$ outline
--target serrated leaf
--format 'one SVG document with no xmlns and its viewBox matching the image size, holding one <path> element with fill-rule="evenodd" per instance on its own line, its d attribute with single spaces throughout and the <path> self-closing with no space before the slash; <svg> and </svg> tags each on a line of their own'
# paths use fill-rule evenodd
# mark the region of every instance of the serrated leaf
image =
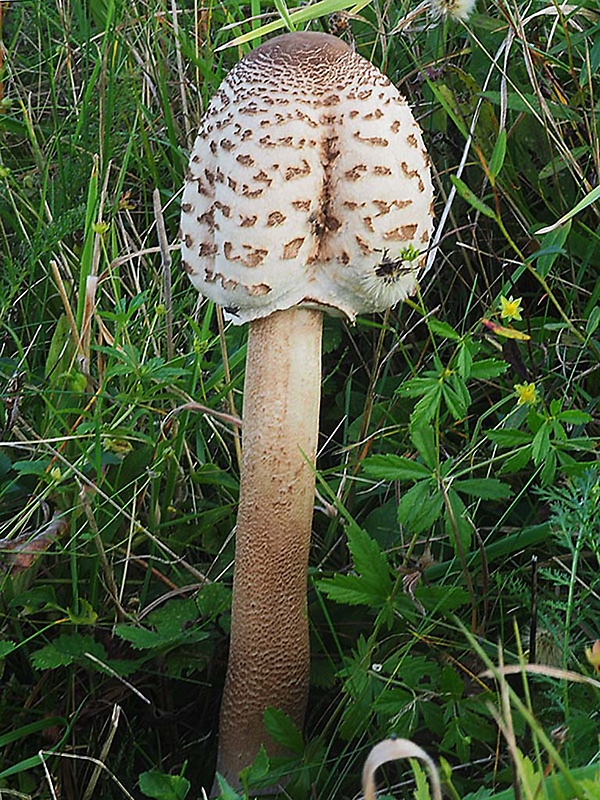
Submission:
<svg viewBox="0 0 600 800">
<path fill-rule="evenodd" d="M 153 631 L 143 627 L 138 627 L 122 623 L 115 626 L 115 633 L 121 638 L 130 643 L 133 648 L 140 650 L 166 650 L 176 646 L 198 642 L 208 637 L 208 632 L 198 629 L 190 629 L 178 632 Z"/>
<path fill-rule="evenodd" d="M 118 636 L 127 641 L 136 649 L 155 649 L 164 650 L 179 645 L 197 642 L 207 638 L 208 633 L 195 626 L 198 616 L 198 607 L 192 598 L 186 599 L 172 599 L 148 615 L 144 621 L 153 628 L 122 623 L 115 625 L 115 632 Z"/>
<path fill-rule="evenodd" d="M 531 445 L 528 445 L 505 459 L 502 463 L 500 471 L 501 474 L 507 474 L 517 472 L 525 467 L 528 463 L 531 457 Z"/>
<path fill-rule="evenodd" d="M 368 535 L 365 531 L 355 524 L 351 524 L 347 530 L 348 547 L 353 559 L 355 568 L 361 579 L 373 587 L 377 587 L 379 596 L 388 596 L 391 590 L 390 567 L 386 557 L 381 551 L 377 542 Z"/>
<path fill-rule="evenodd" d="M 240 778 L 243 785 L 251 785 L 262 782 L 270 769 L 270 760 L 263 745 L 261 745 L 258 753 L 251 764 L 240 771 Z"/>
<path fill-rule="evenodd" d="M 540 475 L 540 484 L 543 486 L 548 486 L 554 481 L 557 465 L 557 457 L 555 449 L 550 449 L 547 454 Z"/>
<path fill-rule="evenodd" d="M 497 377 L 503 374 L 508 368 L 508 364 L 497 359 L 490 358 L 474 362 L 471 369 L 470 377 L 481 380 L 485 380 Z"/>
<path fill-rule="evenodd" d="M 456 362 L 456 366 L 458 373 L 462 379 L 467 380 L 471 375 L 473 364 L 473 357 L 470 348 L 464 343 L 459 349 Z"/>
<path fill-rule="evenodd" d="M 464 398 L 459 395 L 446 381 L 442 385 L 442 392 L 447 408 L 454 420 L 458 421 L 464 419 L 467 413 L 468 406 L 464 403 Z"/>
<path fill-rule="evenodd" d="M 557 414 L 557 419 L 567 424 L 579 425 L 588 423 L 592 421 L 592 416 L 586 412 L 580 410 L 574 409 L 572 410 L 566 410 Z"/>
<path fill-rule="evenodd" d="M 150 613 L 147 617 L 148 623 L 155 627 L 162 634 L 169 635 L 182 632 L 188 623 L 194 623 L 198 617 L 198 609 L 195 601 L 191 598 L 186 598 L 182 599 L 171 599 L 155 610 Z"/>
<path fill-rule="evenodd" d="M 221 774 L 217 772 L 216 779 L 220 792 L 218 800 L 242 800 L 243 795 L 237 793 L 233 788 Z"/>
<path fill-rule="evenodd" d="M 451 175 L 450 178 L 458 193 L 464 200 L 476 210 L 485 216 L 492 219 L 496 219 L 496 212 L 483 201 L 459 178 L 455 175 Z"/>
<path fill-rule="evenodd" d="M 431 470 L 419 463 L 406 458 L 393 454 L 387 454 L 383 455 L 374 455 L 363 460 L 363 467 L 366 474 L 376 479 L 392 481 L 397 480 L 418 480 L 430 476 Z"/>
<path fill-rule="evenodd" d="M 455 480 L 452 485 L 456 491 L 486 500 L 500 500 L 508 498 L 511 494 L 511 489 L 508 485 L 497 479 L 491 478 L 481 478 L 477 479 Z"/>
<path fill-rule="evenodd" d="M 443 496 L 429 480 L 419 482 L 404 494 L 398 506 L 398 520 L 400 524 L 405 525 L 412 533 L 420 533 L 429 529 L 440 516 L 443 505 Z"/>
<path fill-rule="evenodd" d="M 447 322 L 431 317 L 427 320 L 427 324 L 430 331 L 439 336 L 445 338 L 455 341 L 460 341 L 462 336 Z"/>
<path fill-rule="evenodd" d="M 435 386 L 430 389 L 417 403 L 414 408 L 410 418 L 411 427 L 416 427 L 428 424 L 433 418 L 439 408 L 442 395 L 442 388 L 443 384 L 437 379 Z"/>
<path fill-rule="evenodd" d="M 502 447 L 517 447 L 531 443 L 531 433 L 516 429 L 500 429 L 498 430 L 490 430 L 486 432 L 486 436 L 493 442 Z"/>
<path fill-rule="evenodd" d="M 400 385 L 396 391 L 399 394 L 410 397 L 419 397 L 428 393 L 439 385 L 439 380 L 437 376 L 427 377 L 411 378 Z"/>
<path fill-rule="evenodd" d="M 21 475 L 33 475 L 39 477 L 45 477 L 46 475 L 50 460 L 45 458 L 27 461 L 27 460 L 15 461 L 12 466 L 15 471 Z"/>
<path fill-rule="evenodd" d="M 445 510 L 446 531 L 458 556 L 458 548 L 456 539 L 457 535 L 464 554 L 469 552 L 473 532 L 473 528 L 468 518 L 466 506 L 457 492 L 450 488 L 447 493 L 448 505 Z"/>
<path fill-rule="evenodd" d="M 190 782 L 184 777 L 180 775 L 167 775 L 157 770 L 153 770 L 139 774 L 139 788 L 145 796 L 154 800 L 185 800 L 191 787 Z"/>
<path fill-rule="evenodd" d="M 431 472 L 437 465 L 437 449 L 433 426 L 429 424 L 417 424 L 415 423 L 410 425 L 410 437 L 419 454 Z"/>
<path fill-rule="evenodd" d="M 122 639 L 128 642 L 136 649 L 152 649 L 171 642 L 170 638 L 162 636 L 156 632 L 143 627 L 138 627 L 124 623 L 120 623 L 115 626 L 114 632 Z"/>
<path fill-rule="evenodd" d="M 348 545 L 358 575 L 342 575 L 336 574 L 333 578 L 320 580 L 318 584 L 329 597 L 339 603 L 351 605 L 366 605 L 379 608 L 387 603 L 392 591 L 392 583 L 390 573 L 390 567 L 386 558 L 375 541 L 363 530 L 352 523 L 347 530 Z"/>
<path fill-rule="evenodd" d="M 7 640 L 3 640 L 5 641 L 0 641 L 0 658 L 4 658 L 16 648 L 16 644 L 14 642 Z"/>
<path fill-rule="evenodd" d="M 287 714 L 280 709 L 270 707 L 266 707 L 263 717 L 265 728 L 273 740 L 290 751 L 301 755 L 304 751 L 304 742 L 302 733 L 296 725 Z"/>
<path fill-rule="evenodd" d="M 430 586 L 420 585 L 415 591 L 415 595 L 427 611 L 433 612 L 438 610 L 448 613 L 470 602 L 470 597 L 467 591 L 460 587 L 429 585 Z"/>
<path fill-rule="evenodd" d="M 539 429 L 534 436 L 532 444 L 532 455 L 534 464 L 538 465 L 546 456 L 550 448 L 550 426 L 547 424 L 543 424 Z"/>
<path fill-rule="evenodd" d="M 61 634 L 48 645 L 33 653 L 32 662 L 37 669 L 53 669 L 74 663 L 78 660 L 85 658 L 86 653 L 90 653 L 104 663 L 107 659 L 105 648 L 90 635 L 72 634 Z"/>
<path fill-rule="evenodd" d="M 353 575 L 343 575 L 337 574 L 332 578 L 326 578 L 319 581 L 318 585 L 330 599 L 340 604 L 349 605 L 366 605 L 372 607 L 380 607 L 382 603 L 388 599 L 373 593 L 370 586 L 357 576 Z"/>
</svg>

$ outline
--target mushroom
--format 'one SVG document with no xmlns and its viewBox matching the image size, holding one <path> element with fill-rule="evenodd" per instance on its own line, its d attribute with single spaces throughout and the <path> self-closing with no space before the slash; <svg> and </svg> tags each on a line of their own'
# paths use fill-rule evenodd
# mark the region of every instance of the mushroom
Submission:
<svg viewBox="0 0 600 800">
<path fill-rule="evenodd" d="M 237 525 L 230 650 L 220 721 L 218 770 L 233 786 L 239 786 L 238 771 L 252 762 L 263 743 L 269 753 L 278 752 L 264 730 L 263 714 L 267 705 L 282 709 L 301 727 L 306 707 L 309 672 L 309 644 L 306 602 L 307 567 L 313 514 L 321 375 L 321 330 L 324 311 L 354 321 L 356 314 L 385 310 L 414 291 L 431 234 L 433 193 L 428 160 L 420 130 L 407 103 L 387 77 L 338 38 L 321 33 L 299 32 L 274 37 L 245 56 L 230 72 L 211 101 L 193 149 L 182 200 L 182 264 L 197 290 L 223 307 L 226 318 L 236 324 L 249 323 L 243 414 L 241 483 Z"/>
</svg>

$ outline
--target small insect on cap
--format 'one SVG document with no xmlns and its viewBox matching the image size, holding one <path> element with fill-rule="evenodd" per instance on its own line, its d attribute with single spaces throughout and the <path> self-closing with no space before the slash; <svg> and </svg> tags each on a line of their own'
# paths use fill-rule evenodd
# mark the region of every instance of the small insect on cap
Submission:
<svg viewBox="0 0 600 800">
<path fill-rule="evenodd" d="M 182 201 L 181 233 L 183 266 L 199 291 L 224 307 L 227 315 L 238 324 L 295 306 L 316 307 L 354 319 L 357 313 L 385 310 L 414 291 L 418 272 L 423 269 L 433 222 L 433 193 L 428 158 L 419 128 L 405 100 L 388 78 L 339 39 L 326 34 L 305 32 L 280 35 L 257 48 L 241 60 L 222 83 L 205 114 L 192 154 Z"/>
</svg>

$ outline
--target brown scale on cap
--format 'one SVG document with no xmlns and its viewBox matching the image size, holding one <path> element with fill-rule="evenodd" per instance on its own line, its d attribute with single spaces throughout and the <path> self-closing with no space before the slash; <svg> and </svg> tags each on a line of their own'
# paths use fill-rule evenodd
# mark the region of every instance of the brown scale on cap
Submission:
<svg viewBox="0 0 600 800">
<path fill-rule="evenodd" d="M 277 751 L 263 728 L 263 711 L 268 704 L 282 709 L 301 727 L 308 693 L 309 659 L 306 586 L 315 486 L 314 469 L 317 445 L 321 380 L 320 350 L 323 311 L 353 320 L 357 313 L 385 310 L 414 290 L 432 228 L 432 185 L 421 133 L 407 104 L 385 76 L 342 41 L 326 34 L 295 33 L 273 38 L 242 59 L 223 82 L 207 110 L 192 153 L 182 201 L 182 265 L 199 291 L 219 304 L 234 323 L 250 322 L 244 391 L 241 480 L 237 523 L 230 651 L 220 719 L 218 770 L 232 784 L 239 787 L 238 772 L 252 761 L 263 743 L 271 754 Z"/>
<path fill-rule="evenodd" d="M 432 187 L 421 133 L 407 104 L 388 78 L 339 39 L 324 34 L 296 33 L 274 38 L 247 55 L 228 75 L 210 104 L 193 151 L 182 206 L 183 257 L 192 270 L 191 278 L 198 290 L 225 307 L 236 307 L 235 324 L 270 315 L 274 311 L 306 304 L 342 314 L 352 320 L 356 314 L 382 310 L 403 299 L 415 289 L 419 259 L 414 259 L 395 281 L 377 281 L 382 251 L 397 240 L 396 260 L 410 244 L 418 252 L 430 238 Z M 220 282 L 205 284 L 205 268 L 228 273 L 228 291 Z M 250 291 L 257 273 L 271 291 L 262 297 Z M 209 256 L 198 248 L 212 236 L 217 250 Z M 258 265 L 246 253 L 267 251 Z M 214 211 L 215 228 L 203 214 Z M 222 211 L 227 208 L 236 209 L 228 218 Z M 412 238 L 398 233 L 414 229 Z"/>
</svg>

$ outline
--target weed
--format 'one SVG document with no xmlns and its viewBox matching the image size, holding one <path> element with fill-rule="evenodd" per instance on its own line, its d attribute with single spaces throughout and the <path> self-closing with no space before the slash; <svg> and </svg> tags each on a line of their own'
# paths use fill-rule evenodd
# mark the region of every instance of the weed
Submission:
<svg viewBox="0 0 600 800">
<path fill-rule="evenodd" d="M 239 422 L 246 333 L 223 327 L 218 311 L 197 297 L 177 268 L 178 195 L 198 120 L 224 73 L 256 39 L 282 27 L 324 29 L 335 12 L 335 28 L 397 83 L 417 110 L 436 172 L 438 225 L 419 296 L 382 317 L 360 319 L 353 329 L 336 319 L 326 321 L 319 474 L 309 593 L 313 646 L 312 687 L 306 731 L 298 731 L 277 709 L 266 712 L 269 731 L 291 754 L 277 761 L 261 756 L 245 775 L 247 793 L 286 775 L 292 796 L 350 797 L 359 785 L 359 770 L 370 745 L 393 734 L 417 740 L 440 764 L 446 791 L 454 797 L 533 797 L 554 768 L 558 777 L 543 784 L 548 797 L 591 797 L 597 757 L 594 643 L 599 642 L 597 585 L 599 329 L 598 97 L 600 93 L 597 7 L 591 1 L 563 7 L 542 2 L 479 5 L 467 19 L 432 18 L 426 4 L 348 2 L 251 4 L 104 0 L 92 4 L 25 0 L 0 4 L 0 555 L 0 791 L 28 797 L 197 797 L 212 781 L 219 699 L 226 656 L 234 527 L 239 475 Z M 427 796 L 423 774 L 416 771 L 418 797 Z M 529 676 L 502 674 L 502 662 Z"/>
</svg>

